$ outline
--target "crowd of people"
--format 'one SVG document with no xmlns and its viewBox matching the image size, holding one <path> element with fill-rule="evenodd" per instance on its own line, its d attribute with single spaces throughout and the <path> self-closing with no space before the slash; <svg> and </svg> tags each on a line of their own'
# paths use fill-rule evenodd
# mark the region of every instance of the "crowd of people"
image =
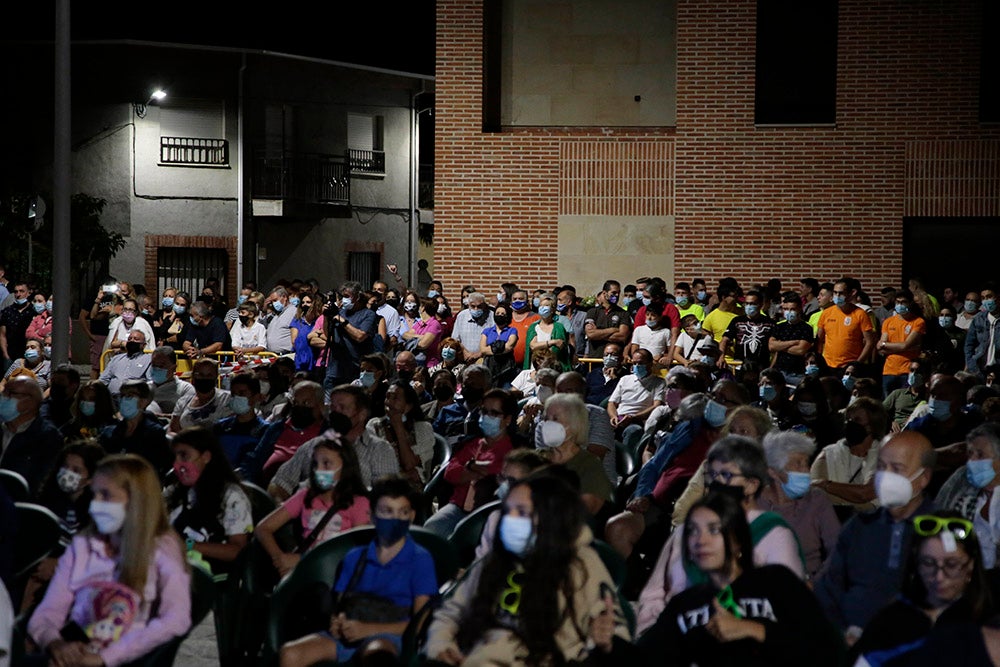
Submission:
<svg viewBox="0 0 1000 667">
<path fill-rule="evenodd" d="M 277 655 L 282 665 L 396 659 L 407 623 L 433 602 L 422 650 L 428 662 L 453 665 L 637 661 L 652 665 L 933 665 L 946 656 L 956 664 L 1000 665 L 1000 624 L 996 580 L 1000 539 L 1000 319 L 993 285 L 931 295 L 917 279 L 881 290 L 875 302 L 852 277 L 749 286 L 732 279 L 667 283 L 658 277 L 606 281 L 596 295 L 579 295 L 573 286 L 529 290 L 508 282 L 485 293 L 467 284 L 450 301 L 440 280 L 409 289 L 392 269 L 395 284 L 346 282 L 325 293 L 316 280 L 282 280 L 264 293 L 248 282 L 231 305 L 213 279 L 196 296 L 170 287 L 152 296 L 139 285 L 108 279 L 77 321 L 90 343 L 90 378 L 71 365 L 50 366 L 51 299 L 28 281 L 0 279 L 2 469 L 22 476 L 36 501 L 60 518 L 60 546 L 24 579 L 0 552 L 0 577 L 27 621 L 27 659 L 57 665 L 124 665 L 190 629 L 190 564 L 226 575 L 253 539 L 270 559 L 275 579 L 293 574 L 304 554 L 349 529 L 372 525 L 376 539 L 348 554 L 330 593 L 338 605 L 322 628 L 306 628 Z M 448 540 L 466 517 L 499 500 L 486 522 L 475 560 L 441 600 L 433 556 L 409 534 L 413 524 Z M 266 489 L 276 509 L 254 521 L 247 483 Z M 627 575 L 614 579 L 601 550 L 617 552 Z M 0 487 L 0 511 L 12 504 Z M 278 539 L 290 525 L 293 543 Z"/>
</svg>

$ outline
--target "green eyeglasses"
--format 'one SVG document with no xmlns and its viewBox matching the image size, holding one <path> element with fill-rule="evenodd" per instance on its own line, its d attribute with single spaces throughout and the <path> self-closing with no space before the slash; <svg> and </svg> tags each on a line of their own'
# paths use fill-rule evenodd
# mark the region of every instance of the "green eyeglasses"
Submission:
<svg viewBox="0 0 1000 667">
<path fill-rule="evenodd" d="M 735 602 L 733 592 L 731 586 L 727 586 L 718 593 L 716 597 L 721 607 L 733 614 L 737 618 L 743 618 L 743 613 L 739 605 Z"/>
<path fill-rule="evenodd" d="M 964 539 L 970 535 L 973 531 L 973 523 L 965 519 L 952 517 L 940 517 L 933 515 L 921 515 L 913 518 L 913 523 L 916 534 L 923 537 L 927 537 L 934 536 L 945 530 L 951 532 L 957 539 Z"/>
</svg>

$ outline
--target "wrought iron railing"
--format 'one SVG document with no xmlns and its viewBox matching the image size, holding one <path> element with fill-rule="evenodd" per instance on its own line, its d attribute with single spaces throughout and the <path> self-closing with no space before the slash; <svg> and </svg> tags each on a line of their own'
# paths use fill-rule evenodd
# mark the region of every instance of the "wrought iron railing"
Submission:
<svg viewBox="0 0 1000 667">
<path fill-rule="evenodd" d="M 261 199 L 276 199 L 297 200 L 312 203 L 350 204 L 350 169 L 344 156 L 302 153 L 286 153 L 282 155 L 270 155 L 262 151 L 256 151 L 253 164 L 253 197 Z"/>
<path fill-rule="evenodd" d="M 161 137 L 160 162 L 164 164 L 217 166 L 228 166 L 229 160 L 228 141 L 221 139 L 214 139 L 179 137 Z"/>
<path fill-rule="evenodd" d="M 348 157 L 351 168 L 353 174 L 372 175 L 385 175 L 385 151 L 371 150 L 348 149 Z"/>
</svg>

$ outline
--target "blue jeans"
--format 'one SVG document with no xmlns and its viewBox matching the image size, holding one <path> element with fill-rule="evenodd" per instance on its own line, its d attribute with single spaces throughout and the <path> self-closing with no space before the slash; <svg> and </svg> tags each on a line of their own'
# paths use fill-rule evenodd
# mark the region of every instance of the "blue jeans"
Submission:
<svg viewBox="0 0 1000 667">
<path fill-rule="evenodd" d="M 435 533 L 446 539 L 451 535 L 457 525 L 468 513 L 454 503 L 449 503 L 441 508 L 425 522 L 423 528 Z"/>
</svg>

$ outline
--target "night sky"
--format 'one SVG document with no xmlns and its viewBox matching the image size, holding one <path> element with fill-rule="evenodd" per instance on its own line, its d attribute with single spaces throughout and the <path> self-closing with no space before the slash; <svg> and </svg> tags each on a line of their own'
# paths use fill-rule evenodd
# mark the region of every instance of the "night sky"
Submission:
<svg viewBox="0 0 1000 667">
<path fill-rule="evenodd" d="M 72 40 L 127 39 L 269 50 L 422 74 L 434 74 L 434 0 L 370 1 L 344 2 L 288 0 L 272 3 L 241 3 L 216 1 L 153 3 L 88 0 L 72 0 Z M 6 4 L 0 22 L 0 40 L 51 40 L 54 33 L 54 0 L 31 0 Z"/>
</svg>

